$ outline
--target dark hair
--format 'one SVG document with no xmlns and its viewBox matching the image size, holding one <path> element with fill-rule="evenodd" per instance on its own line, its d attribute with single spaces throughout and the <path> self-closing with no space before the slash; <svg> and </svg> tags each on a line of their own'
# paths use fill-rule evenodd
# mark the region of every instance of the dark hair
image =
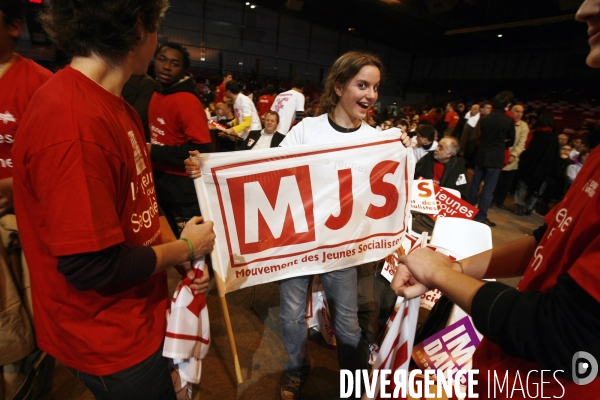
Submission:
<svg viewBox="0 0 600 400">
<path fill-rule="evenodd" d="M 225 89 L 230 91 L 233 94 L 239 94 L 240 92 L 239 86 L 237 82 L 233 80 L 230 81 L 225 84 Z"/>
<path fill-rule="evenodd" d="M 232 76 L 233 78 L 233 74 L 231 72 L 227 71 L 223 71 L 223 78 L 227 76 Z"/>
<path fill-rule="evenodd" d="M 270 85 L 267 85 L 265 89 L 265 93 L 271 95 L 275 93 L 275 89 L 273 85 L 269 84 Z"/>
<path fill-rule="evenodd" d="M 485 100 L 483 101 L 479 104 L 481 109 L 487 105 L 492 105 L 491 101 Z"/>
<path fill-rule="evenodd" d="M 25 6 L 23 0 L 0 0 L 0 9 L 4 15 L 4 23 L 7 25 L 12 23 L 16 19 L 20 20 L 24 22 L 25 20 Z"/>
<path fill-rule="evenodd" d="M 514 94 L 510 91 L 504 91 L 499 93 L 494 97 L 493 104 L 493 108 L 496 109 L 504 110 L 507 106 L 508 104 L 512 102 L 514 98 Z"/>
<path fill-rule="evenodd" d="M 159 22 L 168 6 L 168 0 L 106 0 L 102 1 L 78 0 L 50 0 L 47 7 L 40 17 L 42 23 L 47 34 L 57 43 L 57 47 L 63 51 L 74 56 L 89 57 L 93 52 L 110 61 L 121 61 L 131 50 L 135 49 L 139 41 L 141 28 L 147 32 L 156 32 Z"/>
<path fill-rule="evenodd" d="M 178 51 L 182 54 L 183 62 L 183 66 L 184 70 L 188 70 L 190 66 L 190 54 L 185 47 L 178 43 L 172 42 L 166 42 L 168 43 L 160 44 L 155 53 L 155 57 L 164 47 L 168 47 L 174 49 Z"/>
<path fill-rule="evenodd" d="M 590 155 L 588 154 L 592 151 L 588 148 L 586 148 L 582 150 L 581 151 L 577 156 L 577 159 L 580 163 L 583 156 Z"/>
<path fill-rule="evenodd" d="M 454 110 L 455 111 L 457 107 L 457 103 L 453 101 L 451 101 L 446 104 L 449 104 L 451 106 L 452 110 Z"/>
<path fill-rule="evenodd" d="M 324 91 L 319 100 L 319 108 L 316 115 L 327 114 L 334 109 L 338 102 L 339 98 L 335 91 L 335 85 L 346 85 L 352 78 L 358 74 L 363 67 L 369 65 L 377 67 L 383 76 L 383 65 L 380 59 L 375 55 L 363 52 L 352 51 L 344 54 L 337 59 L 332 66 L 326 79 Z"/>
<path fill-rule="evenodd" d="M 433 141 L 435 136 L 436 131 L 432 125 L 421 124 L 419 125 L 418 125 L 416 129 L 416 133 L 420 136 L 429 140 L 429 141 Z"/>
<path fill-rule="evenodd" d="M 548 113 L 544 113 L 539 116 L 537 122 L 537 127 L 554 127 L 554 120 L 553 115 Z"/>
<path fill-rule="evenodd" d="M 266 113 L 265 114 L 265 119 L 267 115 L 272 115 L 276 116 L 277 122 L 278 124 L 280 120 L 279 115 L 276 111 L 271 110 Z"/>
<path fill-rule="evenodd" d="M 304 79 L 302 78 L 295 78 L 292 82 L 292 88 L 294 88 L 303 89 L 306 85 L 306 83 Z"/>
</svg>

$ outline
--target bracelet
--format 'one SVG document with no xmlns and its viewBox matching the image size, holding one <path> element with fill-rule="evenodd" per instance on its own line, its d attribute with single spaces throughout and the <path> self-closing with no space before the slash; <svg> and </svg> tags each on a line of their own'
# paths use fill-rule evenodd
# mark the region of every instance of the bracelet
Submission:
<svg viewBox="0 0 600 400">
<path fill-rule="evenodd" d="M 461 270 L 461 273 L 464 274 L 464 269 L 461 261 L 457 260 L 452 260 L 451 263 L 456 263 L 460 266 Z"/>
<path fill-rule="evenodd" d="M 182 237 L 181 237 L 177 240 L 182 240 L 186 242 L 190 250 L 189 259 L 189 261 L 192 261 L 194 258 L 194 249 L 192 244 L 190 240 L 186 238 Z"/>
</svg>

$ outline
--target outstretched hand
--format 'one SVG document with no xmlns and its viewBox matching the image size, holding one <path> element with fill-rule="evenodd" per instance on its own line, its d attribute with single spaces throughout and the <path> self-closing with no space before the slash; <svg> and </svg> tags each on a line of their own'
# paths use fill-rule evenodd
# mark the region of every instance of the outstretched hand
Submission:
<svg viewBox="0 0 600 400">
<path fill-rule="evenodd" d="M 201 175 L 200 167 L 197 163 L 193 157 L 200 154 L 197 150 L 194 150 L 189 152 L 190 156 L 190 158 L 184 160 L 184 163 L 186 171 L 190 179 L 195 179 L 200 177 Z"/>
</svg>

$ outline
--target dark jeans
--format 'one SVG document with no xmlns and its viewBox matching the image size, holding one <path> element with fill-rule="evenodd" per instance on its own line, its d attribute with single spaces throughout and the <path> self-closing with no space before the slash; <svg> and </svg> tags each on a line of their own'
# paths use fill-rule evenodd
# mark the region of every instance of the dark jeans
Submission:
<svg viewBox="0 0 600 400">
<path fill-rule="evenodd" d="M 131 367 L 113 374 L 102 376 L 91 375 L 77 370 L 70 369 L 75 375 L 94 395 L 97 400 L 176 400 L 176 396 L 173 384 L 171 378 L 167 359 L 162 356 L 162 345 L 158 350 L 147 359 Z"/>
<path fill-rule="evenodd" d="M 199 204 L 197 201 L 190 203 L 183 203 L 163 201 L 158 203 L 163 211 L 168 222 L 176 237 L 179 238 L 180 234 L 188 220 L 195 216 L 201 216 L 200 211 Z"/>
<path fill-rule="evenodd" d="M 501 170 L 500 168 L 490 168 L 475 166 L 475 170 L 468 194 L 467 200 L 470 204 L 475 205 L 475 199 L 481 182 L 483 181 L 484 185 L 479 200 L 479 212 L 475 217 L 475 221 L 484 221 L 487 217 L 487 213 L 492 200 L 494 190 L 500 174 Z"/>
<path fill-rule="evenodd" d="M 517 172 L 517 170 L 513 170 L 511 171 L 501 171 L 500 175 L 495 188 L 493 199 L 493 203 L 497 205 L 502 205 L 507 197 Z"/>
</svg>

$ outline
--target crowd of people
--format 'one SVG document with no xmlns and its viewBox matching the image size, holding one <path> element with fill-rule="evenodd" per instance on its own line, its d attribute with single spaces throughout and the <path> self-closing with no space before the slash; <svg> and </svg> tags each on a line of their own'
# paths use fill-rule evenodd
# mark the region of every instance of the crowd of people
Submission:
<svg viewBox="0 0 600 400">
<path fill-rule="evenodd" d="M 304 95 L 305 81 L 296 77 L 287 91 L 268 85 L 255 94 L 226 72 L 217 88 L 199 87 L 190 72 L 190 55 L 180 43 L 158 43 L 157 29 L 168 4 L 166 0 L 114 0 L 110 2 L 51 0 L 40 18 L 45 30 L 61 50 L 72 56 L 71 63 L 54 75 L 16 53 L 16 42 L 23 28 L 24 8 L 21 0 L 0 1 L 0 102 L 5 108 L 1 130 L 0 228 L 10 233 L 2 236 L 2 316 L 1 335 L 2 394 L 8 398 L 34 396 L 31 388 L 47 393 L 51 386 L 53 356 L 64 364 L 100 399 L 176 399 L 167 362 L 162 356 L 168 298 L 166 271 L 173 267 L 189 280 L 194 295 L 207 291 L 209 274 L 197 279 L 188 262 L 211 253 L 215 237 L 211 222 L 202 219 L 191 178 L 200 174 L 188 155 L 199 152 L 252 150 L 320 143 L 335 146 L 351 138 L 372 137 L 391 127 L 399 127 L 403 145 L 414 149 L 416 178 L 423 177 L 455 191 L 480 210 L 474 220 L 489 225 L 488 207 L 505 207 L 505 200 L 512 191 L 517 215 L 528 215 L 541 206 L 546 222 L 532 235 L 456 263 L 425 248 L 403 258 L 390 288 L 375 282 L 382 263 L 372 263 L 321 274 L 320 279 L 330 303 L 340 369 L 367 370 L 367 346 L 380 327 L 380 311 L 367 308 L 376 298 L 415 297 L 435 287 L 470 314 L 485 339 L 475 354 L 473 367 L 481 371 L 501 369 L 516 374 L 544 368 L 564 370 L 556 382 L 572 398 L 595 398 L 600 381 L 581 387 L 572 382 L 571 356 L 582 349 L 599 358 L 600 298 L 598 291 L 598 165 L 600 158 L 590 131 L 556 135 L 552 114 L 529 111 L 507 90 L 487 100 L 471 104 L 446 102 L 443 109 L 406 106 L 399 111 L 376 106 L 384 66 L 377 56 L 356 50 L 342 55 L 332 64 L 319 99 Z M 289 358 L 282 375 L 280 398 L 297 399 L 310 372 L 305 315 L 309 277 L 303 276 L 280 281 L 282 341 Z M 600 28 L 600 0 L 586 0 L 576 16 L 595 32 Z M 517 290 L 482 278 L 524 276 Z M 595 40 L 587 60 L 590 67 L 600 68 L 600 46 Z M 26 262 L 19 261 L 16 220 Z M 145 75 L 152 59 L 153 79 Z M 545 393 L 560 394 L 557 384 Z M 468 185 L 468 168 L 474 171 Z"/>
</svg>

